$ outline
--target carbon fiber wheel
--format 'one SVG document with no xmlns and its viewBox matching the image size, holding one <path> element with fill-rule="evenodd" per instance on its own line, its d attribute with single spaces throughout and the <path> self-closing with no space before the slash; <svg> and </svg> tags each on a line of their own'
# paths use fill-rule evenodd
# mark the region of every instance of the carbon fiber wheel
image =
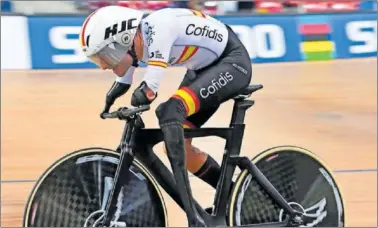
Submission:
<svg viewBox="0 0 378 228">
<path fill-rule="evenodd" d="M 294 209 L 303 213 L 305 218 L 303 226 L 328 227 L 341 227 L 345 226 L 344 215 L 344 207 L 340 190 L 336 184 L 331 172 L 326 167 L 324 163 L 312 153 L 301 148 L 289 146 L 282 146 L 269 149 L 256 156 L 252 161 L 267 178 L 285 199 Z M 230 226 L 246 226 L 261 223 L 279 222 L 284 220 L 285 214 L 282 210 L 248 172 L 247 170 L 243 170 L 237 178 L 230 200 L 229 209 L 228 222 Z"/>
<path fill-rule="evenodd" d="M 57 161 L 47 169 L 34 186 L 26 205 L 23 222 L 23 227 L 88 227 L 97 226 L 100 222 L 103 216 L 106 202 L 113 184 L 113 178 L 115 174 L 120 155 L 116 152 L 111 150 L 100 148 L 87 148 L 67 155 Z M 123 187 L 121 193 L 117 196 L 117 210 L 112 220 L 114 226 L 149 227 L 162 227 L 167 226 L 167 218 L 166 207 L 162 195 L 154 178 L 143 165 L 136 158 L 130 168 L 129 176 L 130 181 Z"/>
</svg>

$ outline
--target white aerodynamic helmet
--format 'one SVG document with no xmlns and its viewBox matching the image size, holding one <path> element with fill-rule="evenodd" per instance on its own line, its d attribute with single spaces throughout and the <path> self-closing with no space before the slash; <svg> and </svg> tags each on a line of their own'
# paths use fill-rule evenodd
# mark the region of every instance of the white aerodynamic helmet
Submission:
<svg viewBox="0 0 378 228">
<path fill-rule="evenodd" d="M 83 23 L 79 37 L 79 41 L 83 51 L 88 58 L 97 65 L 101 67 L 105 64 L 110 67 L 113 67 L 119 63 L 133 44 L 133 40 L 143 16 L 143 12 L 138 10 L 120 6 L 107 6 L 99 9 L 90 14 Z"/>
</svg>

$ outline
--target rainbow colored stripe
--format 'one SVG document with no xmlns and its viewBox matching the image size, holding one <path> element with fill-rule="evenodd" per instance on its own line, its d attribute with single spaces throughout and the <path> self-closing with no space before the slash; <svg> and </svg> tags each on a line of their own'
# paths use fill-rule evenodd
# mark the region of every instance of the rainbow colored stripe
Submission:
<svg viewBox="0 0 378 228">
<path fill-rule="evenodd" d="M 298 32 L 301 36 L 300 49 L 302 53 L 302 59 L 306 61 L 311 61 L 330 60 L 335 58 L 336 52 L 336 48 L 334 43 L 331 38 L 332 28 L 328 21 L 327 17 L 320 16 L 303 16 L 299 18 L 299 22 Z"/>
</svg>

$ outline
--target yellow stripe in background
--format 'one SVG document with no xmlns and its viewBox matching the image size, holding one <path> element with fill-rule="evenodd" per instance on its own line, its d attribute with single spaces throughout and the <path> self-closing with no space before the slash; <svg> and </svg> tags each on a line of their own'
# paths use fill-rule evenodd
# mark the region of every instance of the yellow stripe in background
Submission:
<svg viewBox="0 0 378 228">
<path fill-rule="evenodd" d="M 306 42 L 302 42 L 301 44 L 301 48 L 302 52 L 318 52 L 333 51 L 334 49 L 334 43 L 331 41 L 308 41 Z"/>
<path fill-rule="evenodd" d="M 148 65 L 157 66 L 164 67 L 165 68 L 169 65 L 165 62 L 159 61 L 150 61 L 149 60 Z"/>
<path fill-rule="evenodd" d="M 196 109 L 195 103 L 192 97 L 185 91 L 180 89 L 181 90 L 176 91 L 175 95 L 180 96 L 185 102 L 186 103 L 189 110 L 188 113 L 188 115 L 193 115 L 191 114 L 195 113 L 195 107 Z"/>
</svg>

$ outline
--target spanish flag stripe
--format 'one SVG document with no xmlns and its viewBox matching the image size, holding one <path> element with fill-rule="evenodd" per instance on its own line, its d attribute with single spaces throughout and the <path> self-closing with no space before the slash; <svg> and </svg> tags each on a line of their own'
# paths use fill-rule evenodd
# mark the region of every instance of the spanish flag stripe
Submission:
<svg viewBox="0 0 378 228">
<path fill-rule="evenodd" d="M 178 64 L 183 62 L 187 60 L 193 56 L 198 50 L 198 47 L 194 46 L 186 46 L 183 51 L 182 54 L 181 54 L 179 59 L 177 60 L 175 64 Z"/>
<path fill-rule="evenodd" d="M 197 11 L 193 10 L 191 10 L 194 15 L 197 16 Z"/>
<path fill-rule="evenodd" d="M 190 94 L 185 91 L 186 90 L 180 89 L 176 91 L 175 95 L 181 97 L 188 108 L 187 116 L 189 116 L 195 113 L 195 103 L 193 99 L 190 95 Z"/>
<path fill-rule="evenodd" d="M 82 47 L 86 46 L 85 39 L 84 34 L 85 36 L 85 30 L 90 18 L 93 16 L 96 11 L 93 12 L 89 15 L 85 21 L 82 29 L 80 34 L 80 38 Z"/>
<path fill-rule="evenodd" d="M 197 49 L 198 49 L 197 47 L 193 46 L 189 46 L 187 50 L 184 54 L 181 60 L 180 59 L 180 63 L 185 61 L 189 59 L 192 55 L 193 52 Z"/>
<path fill-rule="evenodd" d="M 188 128 L 196 128 L 196 126 L 187 120 L 184 121 L 184 126 L 186 126 Z"/>
<path fill-rule="evenodd" d="M 194 92 L 193 90 L 192 90 L 188 87 L 182 87 L 182 91 L 183 90 L 189 94 L 192 99 L 194 103 L 194 113 L 198 112 L 199 108 L 200 108 L 200 104 L 199 100 L 197 96 Z"/>
<path fill-rule="evenodd" d="M 177 61 L 174 63 L 177 64 L 181 62 L 181 60 L 187 51 L 189 47 L 190 46 L 185 46 L 185 47 Z"/>
<path fill-rule="evenodd" d="M 172 98 L 180 100 L 184 105 L 186 112 L 187 116 L 189 112 L 189 109 L 185 101 L 181 96 L 177 95 L 173 95 Z"/>
<path fill-rule="evenodd" d="M 195 55 L 199 48 L 197 47 L 195 47 L 191 54 L 190 54 L 186 60 L 190 59 L 193 55 Z"/>
<path fill-rule="evenodd" d="M 206 18 L 206 15 L 203 13 L 199 11 L 195 10 L 191 10 L 195 16 L 199 16 L 205 18 Z"/>
<path fill-rule="evenodd" d="M 165 62 L 161 61 L 150 61 L 149 60 L 148 65 L 157 66 L 164 67 L 165 68 L 169 65 Z"/>
</svg>

